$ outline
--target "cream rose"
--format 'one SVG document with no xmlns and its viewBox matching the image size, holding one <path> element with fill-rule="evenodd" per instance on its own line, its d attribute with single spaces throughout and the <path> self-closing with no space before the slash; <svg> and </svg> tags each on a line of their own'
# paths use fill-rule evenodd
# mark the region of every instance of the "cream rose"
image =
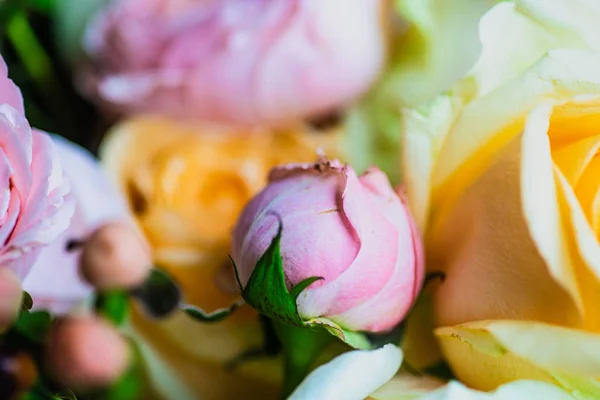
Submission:
<svg viewBox="0 0 600 400">
<path fill-rule="evenodd" d="M 586 393 L 594 398 L 600 395 L 600 245 L 600 26 L 600 3 L 589 0 L 561 0 L 545 1 L 524 0 L 500 3 L 484 16 L 480 24 L 482 55 L 468 76 L 425 108 L 406 110 L 404 124 L 404 172 L 412 211 L 425 234 L 429 271 L 441 271 L 446 278 L 432 291 L 437 340 L 457 377 L 471 388 L 489 390 L 516 379 L 542 380 L 558 385 L 572 393 Z"/>
</svg>

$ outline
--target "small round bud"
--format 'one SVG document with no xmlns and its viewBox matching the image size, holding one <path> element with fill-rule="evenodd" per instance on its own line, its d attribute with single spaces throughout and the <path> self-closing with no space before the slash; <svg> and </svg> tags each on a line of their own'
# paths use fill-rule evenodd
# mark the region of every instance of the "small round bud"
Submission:
<svg viewBox="0 0 600 400">
<path fill-rule="evenodd" d="M 85 391 L 103 388 L 110 385 L 126 372 L 130 361 L 130 351 L 126 341 L 114 327 L 97 317 L 68 317 L 55 323 L 51 330 L 46 347 L 45 362 L 47 370 L 59 384 L 66 388 L 77 391 Z"/>
<path fill-rule="evenodd" d="M 17 316 L 22 300 L 22 292 L 19 278 L 10 270 L 6 268 L 0 267 L 0 333 L 10 326 Z"/>
<path fill-rule="evenodd" d="M 139 234 L 126 223 L 116 222 L 107 224 L 96 230 L 84 244 L 80 265 L 80 271 L 84 279 L 92 285 L 101 290 L 118 289 L 127 289 L 135 287 L 143 283 L 151 270 L 151 261 L 149 251 Z"/>
</svg>

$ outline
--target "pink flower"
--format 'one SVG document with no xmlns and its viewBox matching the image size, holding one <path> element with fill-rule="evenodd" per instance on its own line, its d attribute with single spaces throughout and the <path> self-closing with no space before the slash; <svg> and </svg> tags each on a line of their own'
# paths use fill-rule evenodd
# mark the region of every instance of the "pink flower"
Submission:
<svg viewBox="0 0 600 400">
<path fill-rule="evenodd" d="M 23 100 L 20 91 L 16 85 L 14 84 L 12 80 L 8 79 L 8 70 L 6 65 L 4 61 L 0 55 L 0 104 L 7 104 L 12 107 L 20 113 L 24 114 Z"/>
<path fill-rule="evenodd" d="M 85 46 L 93 65 L 87 72 L 84 86 L 97 98 L 127 113 L 147 112 L 231 122 L 250 123 L 264 122 L 279 123 L 329 112 L 352 100 L 368 88 L 382 67 L 385 54 L 385 42 L 382 24 L 384 0 L 117 0 L 97 17 L 87 30 Z"/>
<path fill-rule="evenodd" d="M 31 128 L 23 113 L 23 103 L 20 91 L 8 77 L 6 65 L 0 56 L 0 268 L 8 268 L 15 272 L 21 281 L 23 288 L 33 296 L 35 307 L 50 308 L 56 311 L 65 311 L 88 295 L 91 289 L 82 283 L 78 275 L 78 253 L 67 252 L 66 245 L 70 239 L 82 239 L 95 227 L 106 220 L 127 218 L 126 209 L 115 189 L 110 186 L 91 156 L 82 149 L 58 137 L 52 138 L 47 134 Z"/>
<path fill-rule="evenodd" d="M 43 247 L 53 242 L 68 226 L 75 207 L 69 196 L 69 184 L 63 173 L 58 157 L 58 152 L 49 136 L 41 132 L 32 130 L 23 114 L 23 103 L 18 89 L 7 77 L 7 70 L 4 62 L 0 57 L 0 266 L 11 268 L 22 280 L 26 277 L 32 265 Z"/>
<path fill-rule="evenodd" d="M 378 332 L 389 330 L 402 320 L 415 300 L 423 280 L 424 270 L 421 242 L 407 209 L 390 185 L 384 174 L 374 167 L 358 178 L 352 169 L 335 161 L 321 161 L 314 164 L 288 164 L 272 170 L 269 185 L 249 203 L 243 212 L 234 231 L 233 258 L 238 269 L 242 285 L 246 285 L 258 260 L 267 250 L 279 227 L 278 216 L 283 226 L 281 241 L 281 253 L 288 290 L 303 280 L 315 276 L 324 278 L 310 285 L 297 299 L 298 312 L 304 320 L 324 316 L 347 330 Z"/>
</svg>

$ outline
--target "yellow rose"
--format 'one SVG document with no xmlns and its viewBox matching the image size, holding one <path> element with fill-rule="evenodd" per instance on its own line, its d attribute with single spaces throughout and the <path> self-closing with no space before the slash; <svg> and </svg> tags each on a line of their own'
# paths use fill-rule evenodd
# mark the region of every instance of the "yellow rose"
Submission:
<svg viewBox="0 0 600 400">
<path fill-rule="evenodd" d="M 155 117 L 139 117 L 120 124 L 109 133 L 101 149 L 101 154 L 107 168 L 127 197 L 132 211 L 154 250 L 156 264 L 166 269 L 182 285 L 187 301 L 208 311 L 227 306 L 238 298 L 236 285 L 228 256 L 231 230 L 243 206 L 265 184 L 269 168 L 281 163 L 313 161 L 319 147 L 336 157 L 339 132 L 318 133 L 301 126 L 277 130 L 230 128 L 208 125 L 192 125 Z M 266 359 L 246 363 L 232 372 L 223 366 L 251 348 L 260 347 L 263 339 L 256 313 L 248 307 L 243 307 L 227 320 L 213 324 L 201 324 L 180 313 L 164 322 L 148 321 L 138 313 L 133 312 L 132 321 L 135 329 L 144 339 L 142 351 L 147 360 L 149 372 L 159 392 L 165 397 L 181 399 L 191 398 L 218 399 L 244 397 L 276 396 L 280 373 L 278 360 Z"/>
<path fill-rule="evenodd" d="M 404 172 L 412 211 L 425 235 L 429 272 L 442 271 L 446 278 L 432 289 L 435 334 L 443 352 L 458 378 L 473 389 L 489 390 L 516 379 L 536 379 L 559 385 L 578 398 L 598 398 L 600 391 L 600 219 L 600 3 L 593 0 L 526 0 L 500 3 L 484 16 L 479 26 L 483 52 L 469 75 L 451 90 L 422 109 L 406 110 L 404 122 Z"/>
</svg>

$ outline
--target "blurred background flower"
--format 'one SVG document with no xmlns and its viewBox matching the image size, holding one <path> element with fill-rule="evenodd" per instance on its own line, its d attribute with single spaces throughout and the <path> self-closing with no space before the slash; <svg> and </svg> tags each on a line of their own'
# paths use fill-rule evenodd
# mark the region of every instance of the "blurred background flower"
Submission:
<svg viewBox="0 0 600 400">
<path fill-rule="evenodd" d="M 283 124 L 302 119 L 320 116 L 340 109 L 364 92 L 374 80 L 383 66 L 385 55 L 386 2 L 382 0 L 357 0 L 350 4 L 342 0 L 264 1 L 226 0 L 118 0 L 110 3 L 91 19 L 83 34 L 83 50 L 79 80 L 80 89 L 95 101 L 120 114 L 150 113 L 223 122 Z"/>
</svg>

